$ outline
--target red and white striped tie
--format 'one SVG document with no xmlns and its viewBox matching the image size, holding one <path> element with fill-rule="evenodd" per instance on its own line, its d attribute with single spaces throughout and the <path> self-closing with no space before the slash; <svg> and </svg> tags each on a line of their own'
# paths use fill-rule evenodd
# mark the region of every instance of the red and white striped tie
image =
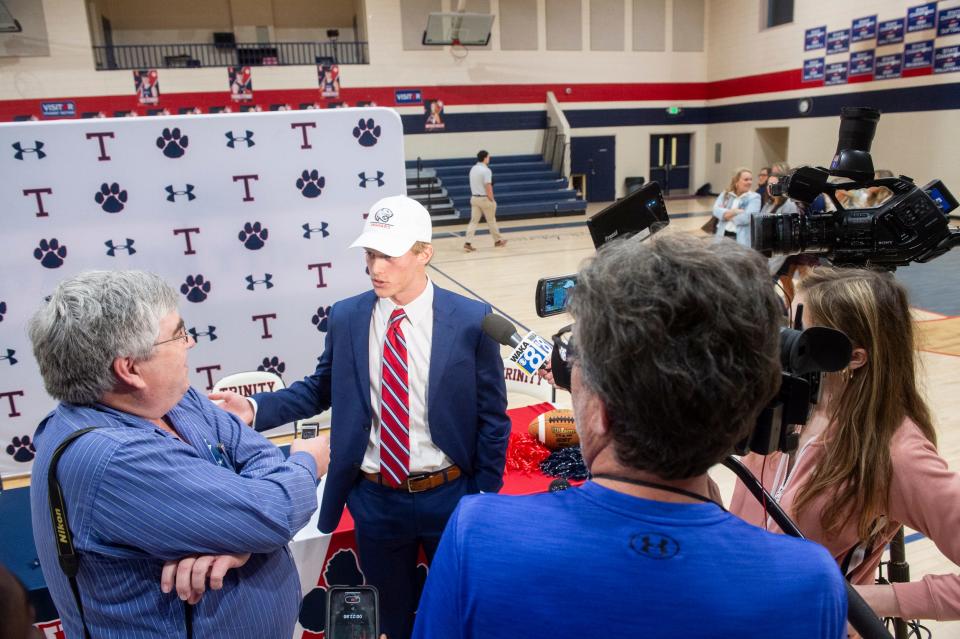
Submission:
<svg viewBox="0 0 960 639">
<path fill-rule="evenodd" d="M 398 487 L 407 479 L 409 472 L 409 397 L 407 349 L 400 323 L 407 316 L 402 308 L 396 308 L 390 316 L 383 348 L 382 361 L 380 411 L 380 469 L 383 482 L 388 485 Z"/>
</svg>

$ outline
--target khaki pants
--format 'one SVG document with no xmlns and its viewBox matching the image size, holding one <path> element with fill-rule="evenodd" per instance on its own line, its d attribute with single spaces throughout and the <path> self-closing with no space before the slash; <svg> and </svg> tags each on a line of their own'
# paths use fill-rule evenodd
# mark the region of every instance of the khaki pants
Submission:
<svg viewBox="0 0 960 639">
<path fill-rule="evenodd" d="M 470 201 L 471 203 L 471 218 L 466 232 L 465 241 L 471 243 L 481 218 L 485 218 L 490 228 L 490 232 L 495 243 L 501 241 L 501 235 L 497 225 L 495 216 L 497 205 L 485 196 L 472 196 Z"/>
</svg>

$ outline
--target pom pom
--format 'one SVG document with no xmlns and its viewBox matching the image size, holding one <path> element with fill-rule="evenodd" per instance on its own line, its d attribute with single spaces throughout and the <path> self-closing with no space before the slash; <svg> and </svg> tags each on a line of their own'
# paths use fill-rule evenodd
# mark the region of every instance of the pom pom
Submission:
<svg viewBox="0 0 960 639">
<path fill-rule="evenodd" d="M 537 471 L 542 461 L 551 454 L 542 444 L 529 434 L 511 433 L 506 456 L 506 469 L 512 472 L 532 473 Z"/>
<path fill-rule="evenodd" d="M 584 463 L 581 450 L 579 446 L 562 448 L 553 452 L 544 460 L 540 464 L 540 469 L 543 474 L 553 477 L 559 477 L 570 480 L 583 480 L 588 478 L 589 473 Z"/>
</svg>

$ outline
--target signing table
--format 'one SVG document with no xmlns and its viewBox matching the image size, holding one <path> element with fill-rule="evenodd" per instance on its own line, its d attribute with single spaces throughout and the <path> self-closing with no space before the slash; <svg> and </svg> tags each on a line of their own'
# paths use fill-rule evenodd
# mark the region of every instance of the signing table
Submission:
<svg viewBox="0 0 960 639">
<path fill-rule="evenodd" d="M 353 531 L 354 523 L 346 510 L 336 530 L 330 534 L 321 533 L 317 528 L 317 511 L 306 526 L 297 533 L 289 547 L 299 571 L 303 598 L 300 617 L 294 635 L 295 639 L 321 639 L 323 635 L 327 587 L 334 585 L 355 585 L 363 583 L 363 575 L 359 568 Z M 0 492 L 0 562 L 13 572 L 25 586 L 36 612 L 39 628 L 49 639 L 64 639 L 57 612 L 49 596 L 36 555 L 30 516 L 29 488 L 20 488 Z M 552 479 L 538 473 L 521 473 L 506 471 L 502 494 L 528 494 L 547 491 Z M 528 425 L 536 416 L 553 408 L 549 402 L 508 411 L 514 434 L 526 434 Z M 318 486 L 318 503 L 323 491 L 324 480 Z M 422 573 L 426 576 L 425 560 Z"/>
</svg>

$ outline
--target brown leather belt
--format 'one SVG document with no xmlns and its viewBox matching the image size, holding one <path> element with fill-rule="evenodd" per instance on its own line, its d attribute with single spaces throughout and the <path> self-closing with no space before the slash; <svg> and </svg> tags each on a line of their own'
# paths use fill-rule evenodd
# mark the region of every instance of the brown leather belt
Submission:
<svg viewBox="0 0 960 639">
<path fill-rule="evenodd" d="M 454 464 L 446 468 L 430 473 L 422 473 L 409 476 L 407 480 L 396 487 L 385 483 L 380 473 L 361 473 L 365 479 L 385 487 L 415 493 L 431 490 L 459 478 L 462 473 L 460 468 Z"/>
</svg>

